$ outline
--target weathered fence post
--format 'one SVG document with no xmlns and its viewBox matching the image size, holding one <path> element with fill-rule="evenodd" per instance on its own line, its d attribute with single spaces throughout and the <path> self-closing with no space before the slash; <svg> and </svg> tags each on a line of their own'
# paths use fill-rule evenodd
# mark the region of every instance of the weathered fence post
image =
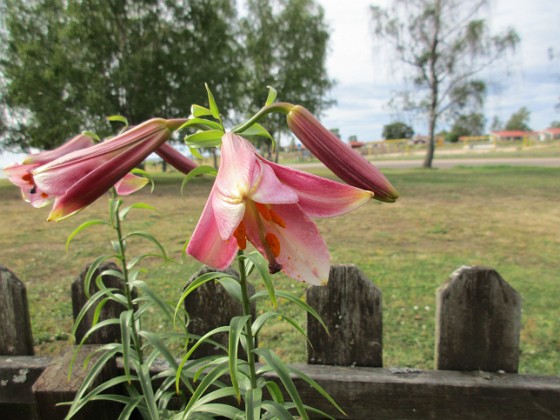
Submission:
<svg viewBox="0 0 560 420">
<path fill-rule="evenodd" d="M 518 372 L 521 299 L 517 292 L 493 269 L 481 267 L 465 267 L 460 268 L 452 274 L 445 284 L 438 289 L 436 295 L 436 336 L 435 365 L 437 370 L 447 370 L 470 371 L 476 370 L 491 371 L 501 371 L 514 373 Z"/>
<path fill-rule="evenodd" d="M 96 279 L 104 270 L 112 270 L 119 271 L 117 265 L 111 262 L 101 265 L 94 273 L 90 282 L 89 293 L 86 293 L 85 286 L 85 279 L 89 266 L 85 267 L 80 274 L 71 285 L 73 316 L 75 321 L 81 310 L 89 299 L 87 295 L 91 296 L 99 290 L 96 284 Z M 111 325 L 96 331 L 86 339 L 85 344 L 102 344 L 120 341 L 121 334 L 119 325 Z M 83 338 L 92 325 L 96 305 L 93 305 L 88 311 L 86 315 L 80 323 L 76 331 L 76 343 L 80 343 Z M 118 319 L 124 307 L 116 302 L 108 301 L 100 312 L 99 321 L 114 318 Z M 102 280 L 106 287 L 124 290 L 124 284 L 123 280 L 115 276 L 107 275 L 103 275 Z"/>
<path fill-rule="evenodd" d="M 310 287 L 307 291 L 307 303 L 317 311 L 329 330 L 328 335 L 319 322 L 312 316 L 308 314 L 307 318 L 308 348 L 308 363 L 345 366 L 359 366 L 382 367 L 382 295 L 380 290 L 354 265 L 331 266 L 328 285 L 320 287 Z"/>
<path fill-rule="evenodd" d="M 184 306 L 185 310 L 188 314 L 189 320 L 188 329 L 190 334 L 201 336 L 215 328 L 229 325 L 231 318 L 243 315 L 243 311 L 242 304 L 228 293 L 218 281 L 214 280 L 206 283 L 199 287 L 187 296 L 184 302 Z M 200 358 L 208 355 L 223 354 L 223 350 L 219 347 L 210 343 L 206 343 L 197 348 L 193 355 L 193 358 Z M 188 280 L 187 286 L 200 276 L 204 274 L 218 271 L 209 267 L 204 266 Z M 211 337 L 211 340 L 227 348 L 227 336 L 224 332 Z M 234 270 L 230 268 L 224 272 L 234 277 L 238 278 L 238 273 Z M 256 307 L 253 301 L 251 307 L 252 317 L 256 317 Z M 249 284 L 249 293 L 251 296 L 254 292 L 254 287 Z M 239 350 L 240 357 L 245 357 L 245 353 L 241 347 Z"/>
<path fill-rule="evenodd" d="M 25 285 L 17 278 L 17 276 L 4 266 L 0 264 L 0 355 L 34 355 L 32 332 Z"/>
</svg>

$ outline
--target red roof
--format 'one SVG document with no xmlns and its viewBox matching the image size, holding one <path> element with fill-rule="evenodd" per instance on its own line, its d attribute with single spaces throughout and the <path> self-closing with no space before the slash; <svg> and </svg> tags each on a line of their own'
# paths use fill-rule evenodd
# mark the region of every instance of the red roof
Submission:
<svg viewBox="0 0 560 420">
<path fill-rule="evenodd" d="M 560 134 L 560 127 L 557 127 L 553 128 L 549 128 L 541 131 L 544 132 L 549 133 L 554 135 L 559 134 Z"/>
<path fill-rule="evenodd" d="M 351 148 L 359 148 L 365 145 L 365 143 L 357 141 L 349 141 L 349 144 Z"/>
<path fill-rule="evenodd" d="M 503 137 L 522 137 L 530 134 L 530 132 L 527 132 L 519 130 L 512 130 L 508 131 L 492 131 L 491 134 L 496 136 Z"/>
</svg>

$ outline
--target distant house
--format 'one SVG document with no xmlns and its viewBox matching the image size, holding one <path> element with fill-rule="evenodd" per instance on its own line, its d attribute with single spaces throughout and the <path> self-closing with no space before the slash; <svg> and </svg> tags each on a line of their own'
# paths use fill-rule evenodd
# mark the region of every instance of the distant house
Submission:
<svg viewBox="0 0 560 420">
<path fill-rule="evenodd" d="M 505 131 L 492 131 L 490 134 L 490 139 L 493 141 L 513 141 L 517 140 L 522 141 L 526 137 L 534 137 L 536 133 L 528 131 L 514 130 L 507 130 Z"/>
<path fill-rule="evenodd" d="M 352 149 L 358 149 L 363 147 L 366 143 L 358 141 L 349 141 L 348 143 Z"/>
<path fill-rule="evenodd" d="M 556 127 L 558 128 L 550 128 L 543 130 L 538 133 L 539 135 L 539 140 L 543 141 L 547 140 L 560 139 L 560 128 Z"/>
</svg>

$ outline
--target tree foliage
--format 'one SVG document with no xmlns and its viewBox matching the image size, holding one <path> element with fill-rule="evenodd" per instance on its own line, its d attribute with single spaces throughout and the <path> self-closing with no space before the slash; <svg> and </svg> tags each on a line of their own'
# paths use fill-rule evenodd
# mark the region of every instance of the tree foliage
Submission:
<svg viewBox="0 0 560 420">
<path fill-rule="evenodd" d="M 513 113 L 508 120 L 505 125 L 505 130 L 512 130 L 529 131 L 532 129 L 529 127 L 530 115 L 530 111 L 525 107 L 521 107 L 518 111 Z"/>
<path fill-rule="evenodd" d="M 450 132 L 446 136 L 446 140 L 452 142 L 457 142 L 461 136 L 480 136 L 484 134 L 485 130 L 486 119 L 482 113 L 472 113 L 460 115 L 455 119 Z"/>
<path fill-rule="evenodd" d="M 498 35 L 489 35 L 485 20 L 477 17 L 486 0 L 465 3 L 459 0 L 394 0 L 392 9 L 388 10 L 375 6 L 371 8 L 376 38 L 388 42 L 395 53 L 398 60 L 404 63 L 415 89 L 403 93 L 401 105 L 405 110 L 419 111 L 427 116 L 430 142 L 424 163 L 424 167 L 431 167 L 434 154 L 435 143 L 434 138 L 438 121 L 445 116 L 456 116 L 468 109 L 474 111 L 482 104 L 485 92 L 485 83 L 474 78 L 480 71 L 501 57 L 509 50 L 514 48 L 519 41 L 517 33 L 512 29 Z"/>
<path fill-rule="evenodd" d="M 282 94 L 282 100 L 293 100 L 316 112 L 328 106 L 326 94 L 333 82 L 326 75 L 325 63 L 328 37 L 322 10 L 313 0 L 266 1 L 248 0 L 249 12 L 247 19 L 239 20 L 235 0 L 3 0 L 0 58 L 0 94 L 6 113 L 7 134 L 1 141 L 8 146 L 52 148 L 84 128 L 106 134 L 112 130 L 104 117 L 115 114 L 124 115 L 133 125 L 156 115 L 170 118 L 189 115 L 191 103 L 206 103 L 205 82 L 210 85 L 223 110 L 246 106 L 252 111 L 265 102 L 267 84 L 273 86 Z M 269 7 L 270 16 L 256 19 L 256 3 Z"/>
<path fill-rule="evenodd" d="M 241 20 L 242 43 L 245 47 L 244 56 L 244 90 L 247 109 L 252 111 L 261 107 L 266 99 L 267 93 L 263 86 L 273 86 L 279 93 L 279 100 L 301 104 L 313 113 L 319 114 L 334 103 L 326 97 L 335 82 L 329 78 L 326 68 L 329 34 L 324 18 L 324 9 L 313 0 L 247 0 L 247 16 Z M 284 130 L 285 125 L 283 116 L 275 116 L 276 120 L 269 125 L 271 134 L 278 135 Z"/>
<path fill-rule="evenodd" d="M 383 138 L 388 140 L 391 139 L 410 139 L 414 134 L 413 128 L 406 124 L 402 122 L 393 122 L 383 127 Z"/>
</svg>

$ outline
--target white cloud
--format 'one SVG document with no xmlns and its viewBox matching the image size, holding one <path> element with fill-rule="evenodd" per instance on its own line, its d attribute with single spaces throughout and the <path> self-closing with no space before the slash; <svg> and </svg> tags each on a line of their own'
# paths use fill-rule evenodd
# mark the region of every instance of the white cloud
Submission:
<svg viewBox="0 0 560 420">
<path fill-rule="evenodd" d="M 393 121 L 393 112 L 387 105 L 393 91 L 404 88 L 398 66 L 390 64 L 389 56 L 374 45 L 370 27 L 369 5 L 374 4 L 386 7 L 390 1 L 353 0 L 349 1 L 331 0 L 318 0 L 325 10 L 326 19 L 331 28 L 331 51 L 327 64 L 330 76 L 338 80 L 338 85 L 332 92 L 332 97 L 338 101 L 337 105 L 326 112 L 322 120 L 328 128 L 340 128 L 343 139 L 354 134 L 365 140 L 380 139 L 383 125 Z M 504 121 L 520 107 L 525 106 L 531 111 L 531 126 L 535 129 L 546 128 L 551 121 L 560 119 L 560 114 L 554 110 L 554 105 L 560 101 L 560 44 L 558 34 L 560 18 L 560 1 L 540 0 L 524 1 L 495 0 L 485 13 L 492 33 L 500 32 L 512 26 L 522 38 L 517 54 L 485 71 L 485 78 L 490 88 L 486 105 L 486 115 L 489 121 L 496 114 Z M 427 131 L 424 121 L 416 121 L 415 128 L 417 132 Z M 556 59 L 549 60 L 549 48 L 555 48 Z"/>
</svg>

